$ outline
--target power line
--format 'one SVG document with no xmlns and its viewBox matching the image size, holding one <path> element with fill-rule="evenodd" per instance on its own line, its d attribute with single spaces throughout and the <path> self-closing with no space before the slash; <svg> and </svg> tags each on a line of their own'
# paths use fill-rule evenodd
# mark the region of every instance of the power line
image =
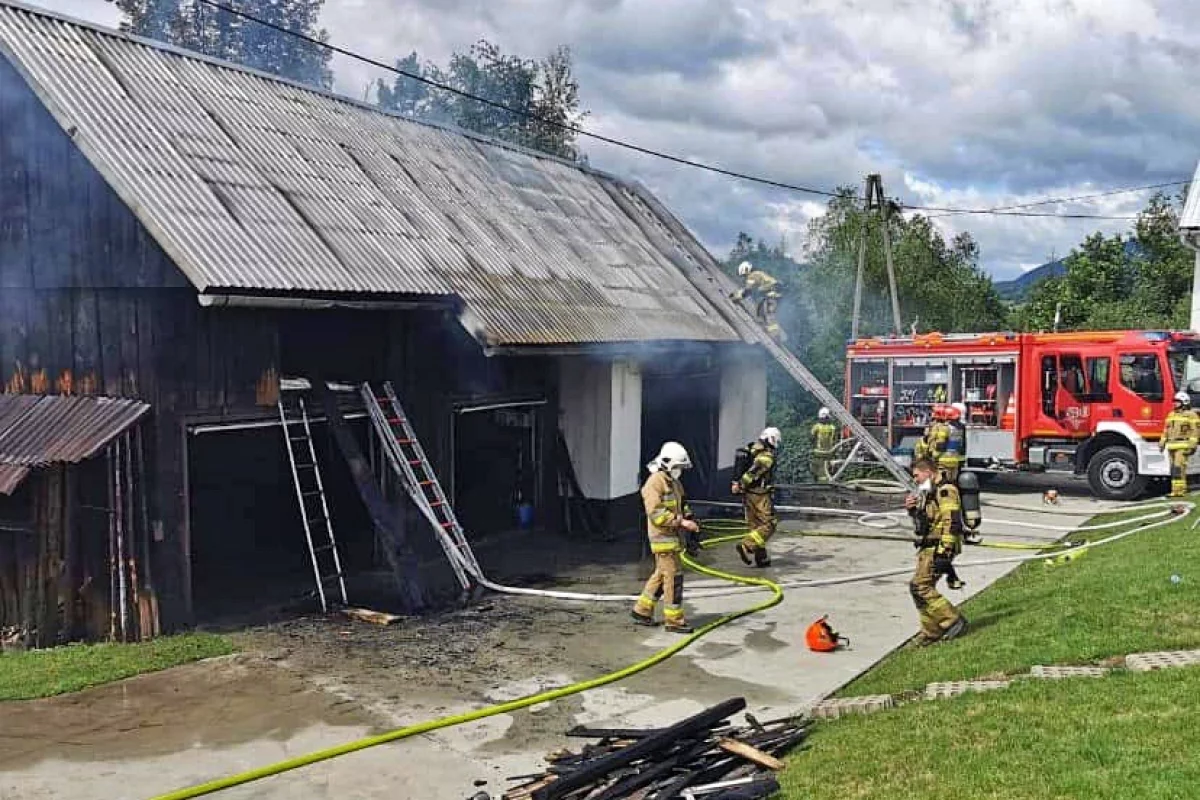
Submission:
<svg viewBox="0 0 1200 800">
<path fill-rule="evenodd" d="M 987 212 L 996 212 L 1037 207 L 1045 205 L 1082 201 L 1123 194 L 1132 193 L 1186 185 L 1191 183 L 1190 179 L 1111 190 L 1097 193 L 1067 197 L 1050 198 L 1038 201 L 990 208 Z M 942 213 L 930 215 L 930 219 L 960 213 L 970 213 L 964 210 L 952 210 Z M 912 210 L 922 210 L 922 207 L 908 206 Z"/>
<path fill-rule="evenodd" d="M 801 193 L 833 198 L 846 196 L 840 192 L 789 183 L 720 167 L 645 147 L 623 140 L 592 132 L 578 126 L 545 117 L 523 109 L 518 109 L 399 68 L 353 51 L 315 38 L 301 32 L 287 28 L 215 0 L 195 0 L 203 5 L 217 9 L 283 34 L 291 36 L 310 44 L 466 99 L 556 128 L 642 154 L 698 169 L 758 184 Z M 946 214 L 959 214 L 1109 220 L 1131 220 L 1137 217 L 1123 216 L 1022 212 L 1011 210 L 1059 202 L 1069 202 L 1071 198 L 990 209 L 972 209 L 901 205 L 906 210 L 942 212 Z M 1139 187 L 1135 189 L 1120 189 L 1095 195 L 1094 197 L 1182 184 L 1188 181 L 1181 181 L 1153 187 Z"/>
</svg>

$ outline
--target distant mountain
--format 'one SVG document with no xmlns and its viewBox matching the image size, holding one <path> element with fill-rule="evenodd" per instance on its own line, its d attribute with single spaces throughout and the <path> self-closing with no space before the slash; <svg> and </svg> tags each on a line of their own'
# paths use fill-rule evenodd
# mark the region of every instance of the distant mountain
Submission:
<svg viewBox="0 0 1200 800">
<path fill-rule="evenodd" d="M 1014 280 L 997 282 L 994 285 L 1001 298 L 1009 302 L 1020 303 L 1027 299 L 1030 292 L 1037 283 L 1046 278 L 1060 277 L 1066 273 L 1065 259 L 1059 259 L 1044 264 L 1030 270 Z M 1142 252 L 1139 244 L 1136 239 L 1130 238 L 1125 241 L 1124 248 L 1127 259 L 1136 259 Z"/>
<path fill-rule="evenodd" d="M 1062 276 L 1066 271 L 1064 259 L 1059 259 L 1039 266 L 1026 272 L 1019 277 L 1010 281 L 996 282 L 994 286 L 1001 298 L 1010 302 L 1021 302 L 1027 298 L 1034 285 L 1043 279 Z"/>
</svg>

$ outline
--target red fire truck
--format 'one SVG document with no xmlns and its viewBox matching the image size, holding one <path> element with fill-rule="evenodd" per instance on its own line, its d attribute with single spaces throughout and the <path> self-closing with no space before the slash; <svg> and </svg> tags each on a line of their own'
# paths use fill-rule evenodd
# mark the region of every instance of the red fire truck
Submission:
<svg viewBox="0 0 1200 800">
<path fill-rule="evenodd" d="M 847 351 L 846 406 L 901 462 L 908 460 L 935 403 L 961 403 L 965 408 L 967 466 L 983 471 L 1048 470 L 1085 474 L 1094 495 L 1108 499 L 1131 499 L 1143 493 L 1150 481 L 1169 476 L 1169 464 L 1158 443 L 1176 391 L 1187 390 L 1200 408 L 1200 338 L 1196 334 L 1160 331 L 1101 331 L 1042 334 L 991 333 L 973 334 L 929 334 L 906 338 L 867 338 L 851 342 Z M 1188 473 L 1200 472 L 1200 458 L 1193 458 Z"/>
</svg>

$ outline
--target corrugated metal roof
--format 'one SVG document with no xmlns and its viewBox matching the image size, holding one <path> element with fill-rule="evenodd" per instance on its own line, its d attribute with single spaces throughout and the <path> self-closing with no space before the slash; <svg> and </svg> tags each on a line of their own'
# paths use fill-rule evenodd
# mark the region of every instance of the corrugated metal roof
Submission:
<svg viewBox="0 0 1200 800">
<path fill-rule="evenodd" d="M 638 341 L 656 339 L 735 341 L 741 338 L 681 274 L 675 262 L 686 249 L 673 234 L 649 235 L 662 221 L 634 218 L 610 197 L 615 178 L 456 131 L 385 114 L 370 106 L 0 0 L 0 52 L 4 53 L 89 158 L 196 287 L 207 293 L 270 291 L 460 296 L 490 342 L 503 345 Z"/>
<path fill-rule="evenodd" d="M 1200 164 L 1198 164 L 1194 178 L 1190 185 L 1188 194 L 1180 220 L 1180 225 L 1182 229 L 1194 231 L 1200 234 Z"/>
<path fill-rule="evenodd" d="M 15 491 L 28 475 L 30 471 L 29 468 L 20 466 L 0 464 L 0 494 L 10 495 Z"/>
<path fill-rule="evenodd" d="M 55 463 L 77 463 L 92 457 L 149 411 L 150 405 L 137 400 L 105 397 L 81 396 L 0 394 L 0 468 L 0 492 L 7 494 L 20 483 L 29 469 Z"/>
</svg>

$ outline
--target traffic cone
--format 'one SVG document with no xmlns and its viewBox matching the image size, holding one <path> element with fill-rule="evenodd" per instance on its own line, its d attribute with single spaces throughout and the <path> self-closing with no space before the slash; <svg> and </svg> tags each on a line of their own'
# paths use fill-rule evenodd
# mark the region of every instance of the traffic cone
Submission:
<svg viewBox="0 0 1200 800">
<path fill-rule="evenodd" d="M 1000 430 L 1011 430 L 1015 429 L 1015 416 L 1016 412 L 1015 403 L 1015 396 L 1010 393 L 1000 426 Z"/>
</svg>

